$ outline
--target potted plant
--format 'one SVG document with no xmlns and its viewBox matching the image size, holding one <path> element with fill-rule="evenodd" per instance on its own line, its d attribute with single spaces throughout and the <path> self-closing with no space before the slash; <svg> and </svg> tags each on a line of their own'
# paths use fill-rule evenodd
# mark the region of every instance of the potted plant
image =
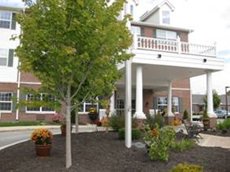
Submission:
<svg viewBox="0 0 230 172">
<path fill-rule="evenodd" d="M 31 137 L 31 139 L 35 144 L 36 155 L 39 156 L 49 156 L 50 154 L 50 153 L 52 142 L 53 135 L 52 132 L 47 129 L 43 128 L 38 128 L 40 129 L 36 129 L 32 132 Z"/>
<path fill-rule="evenodd" d="M 98 114 L 96 109 L 94 108 L 90 108 L 89 111 L 88 115 L 91 121 L 94 122 L 98 119 Z"/>
</svg>

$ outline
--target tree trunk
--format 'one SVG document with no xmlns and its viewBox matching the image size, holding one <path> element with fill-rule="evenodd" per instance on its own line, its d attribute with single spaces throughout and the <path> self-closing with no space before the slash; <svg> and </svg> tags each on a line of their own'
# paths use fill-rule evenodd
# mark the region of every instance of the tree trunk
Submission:
<svg viewBox="0 0 230 172">
<path fill-rule="evenodd" d="M 75 110 L 75 133 L 78 134 L 79 130 L 79 125 L 78 112 L 78 105 Z"/>
<path fill-rule="evenodd" d="M 72 166 L 72 162 L 71 149 L 71 104 L 70 93 L 71 95 L 70 90 L 70 86 L 69 86 L 67 91 L 66 110 L 66 168 L 68 168 Z"/>
</svg>

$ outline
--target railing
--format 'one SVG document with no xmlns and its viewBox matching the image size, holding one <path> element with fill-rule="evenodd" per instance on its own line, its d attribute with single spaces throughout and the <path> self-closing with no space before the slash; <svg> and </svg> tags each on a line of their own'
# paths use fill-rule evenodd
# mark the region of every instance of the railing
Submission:
<svg viewBox="0 0 230 172">
<path fill-rule="evenodd" d="M 134 35 L 134 48 L 139 49 L 151 50 L 156 51 L 160 51 L 172 53 L 184 54 L 195 55 L 206 56 L 215 57 L 216 55 L 216 46 L 214 45 L 204 45 L 196 44 L 185 42 L 176 41 L 160 39 L 153 38 L 147 37 L 140 37 L 142 36 L 135 37 Z"/>
</svg>

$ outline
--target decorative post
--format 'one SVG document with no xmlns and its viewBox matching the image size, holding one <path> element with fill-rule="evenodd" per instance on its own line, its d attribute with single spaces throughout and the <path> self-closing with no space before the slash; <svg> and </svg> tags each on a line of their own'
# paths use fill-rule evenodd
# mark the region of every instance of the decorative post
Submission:
<svg viewBox="0 0 230 172">
<path fill-rule="evenodd" d="M 181 40 L 179 36 L 177 36 L 177 42 L 178 54 L 181 54 Z"/>
</svg>

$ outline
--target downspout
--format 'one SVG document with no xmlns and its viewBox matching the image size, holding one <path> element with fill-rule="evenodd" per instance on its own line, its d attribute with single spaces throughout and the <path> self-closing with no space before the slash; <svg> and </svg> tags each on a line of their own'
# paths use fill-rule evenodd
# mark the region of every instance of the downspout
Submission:
<svg viewBox="0 0 230 172">
<path fill-rule="evenodd" d="M 17 98 L 16 105 L 17 103 L 16 114 L 16 120 L 19 120 L 19 107 L 18 106 L 20 98 L 20 93 L 21 79 L 21 75 L 20 68 L 21 64 L 19 60 L 18 62 L 18 66 L 17 81 Z"/>
</svg>

